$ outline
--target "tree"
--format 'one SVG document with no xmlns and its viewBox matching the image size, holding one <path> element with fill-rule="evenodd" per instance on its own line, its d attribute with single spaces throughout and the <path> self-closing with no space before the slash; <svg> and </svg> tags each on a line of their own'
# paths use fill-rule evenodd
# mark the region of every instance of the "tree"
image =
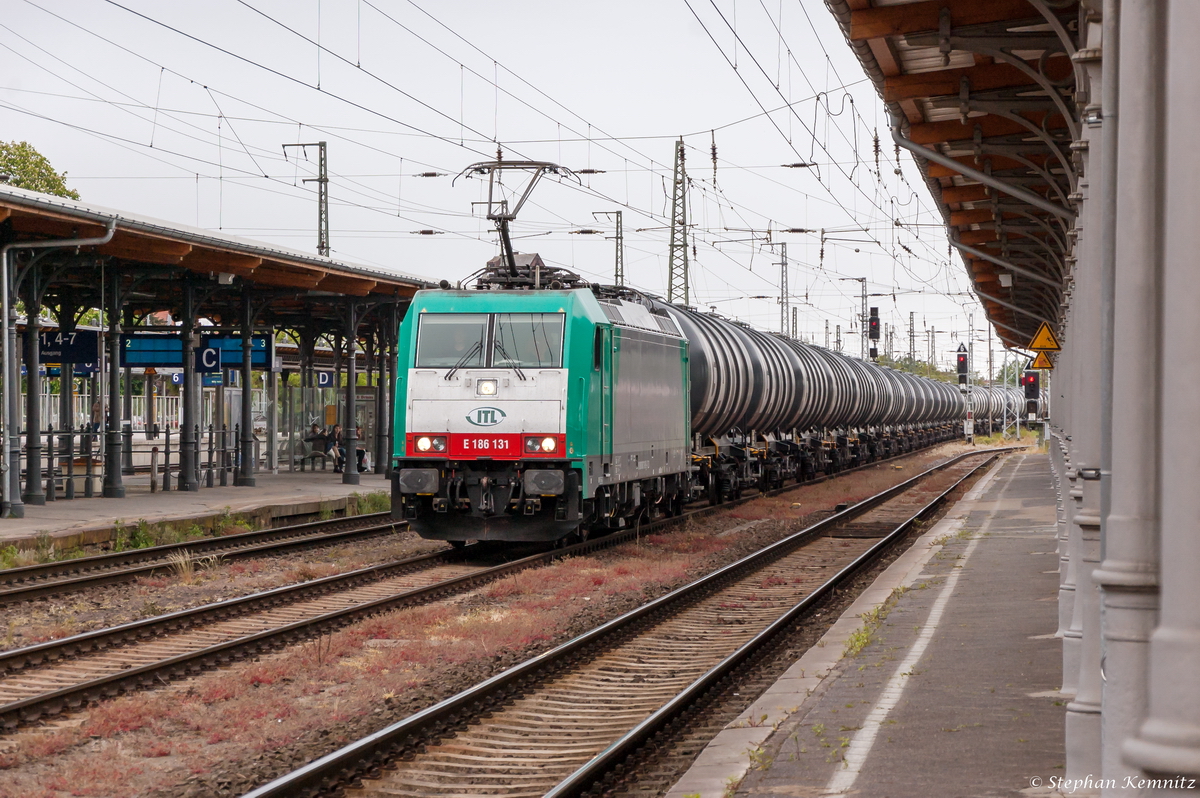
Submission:
<svg viewBox="0 0 1200 798">
<path fill-rule="evenodd" d="M 0 174 L 8 175 L 10 184 L 16 187 L 32 191 L 49 194 L 76 200 L 80 199 L 78 192 L 67 187 L 65 180 L 67 172 L 57 173 L 48 160 L 27 142 L 0 142 Z"/>
</svg>

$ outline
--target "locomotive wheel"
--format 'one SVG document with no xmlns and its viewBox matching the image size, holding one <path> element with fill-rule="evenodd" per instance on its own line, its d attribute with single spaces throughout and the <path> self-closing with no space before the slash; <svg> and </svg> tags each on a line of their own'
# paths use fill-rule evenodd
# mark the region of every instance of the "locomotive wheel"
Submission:
<svg viewBox="0 0 1200 798">
<path fill-rule="evenodd" d="M 719 482 L 715 474 L 710 473 L 708 479 L 707 492 L 710 506 L 715 506 L 721 503 L 720 487 Z"/>
</svg>

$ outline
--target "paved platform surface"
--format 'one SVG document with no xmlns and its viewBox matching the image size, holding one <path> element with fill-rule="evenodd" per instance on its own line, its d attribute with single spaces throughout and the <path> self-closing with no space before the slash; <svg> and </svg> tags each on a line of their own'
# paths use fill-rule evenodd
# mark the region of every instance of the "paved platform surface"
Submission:
<svg viewBox="0 0 1200 798">
<path fill-rule="evenodd" d="M 670 792 L 668 797 L 865 796 L 876 798 L 1048 795 L 1054 779 L 1063 777 L 1065 700 L 1056 691 L 1061 682 L 1061 646 L 1056 638 L 1058 581 L 1055 530 L 1055 499 L 1047 456 L 1017 453 L 996 465 L 946 516 L 885 571 L 813 648 L 731 726 L 719 735 Z M 869 644 L 855 657 L 843 657 L 848 637 L 863 626 L 862 614 L 887 602 L 888 610 Z"/>
<path fill-rule="evenodd" d="M 224 513 L 265 515 L 275 517 L 321 512 L 326 507 L 340 509 L 351 495 L 390 490 L 385 476 L 368 473 L 360 474 L 360 485 L 343 485 L 342 474 L 319 470 L 302 472 L 257 473 L 255 487 L 216 486 L 195 492 L 149 492 L 149 475 L 125 476 L 127 495 L 124 499 L 80 498 L 50 502 L 43 506 L 26 505 L 23 519 L 0 519 L 0 547 L 16 541 L 34 539 L 44 531 L 59 539 L 61 548 L 106 541 L 110 530 L 117 523 L 130 524 L 142 520 L 152 523 L 206 518 Z M 98 479 L 95 489 L 99 494 L 100 484 Z"/>
</svg>

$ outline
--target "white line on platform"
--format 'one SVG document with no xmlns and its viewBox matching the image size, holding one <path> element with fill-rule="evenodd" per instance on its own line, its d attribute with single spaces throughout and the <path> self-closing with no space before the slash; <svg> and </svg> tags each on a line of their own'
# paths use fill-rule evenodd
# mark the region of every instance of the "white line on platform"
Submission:
<svg viewBox="0 0 1200 798">
<path fill-rule="evenodd" d="M 880 730 L 888 715 L 897 705 L 912 672 L 930 643 L 967 561 L 988 529 L 1000 506 L 996 503 L 978 533 L 971 539 L 958 565 L 952 571 L 932 607 L 923 629 L 904 660 L 900 664 L 884 688 L 880 697 L 853 738 L 844 757 L 844 767 L 836 771 L 826 786 L 823 795 L 842 797 L 852 788 L 868 757 Z M 1004 494 L 1015 476 L 1025 455 L 1013 467 L 999 495 Z"/>
</svg>

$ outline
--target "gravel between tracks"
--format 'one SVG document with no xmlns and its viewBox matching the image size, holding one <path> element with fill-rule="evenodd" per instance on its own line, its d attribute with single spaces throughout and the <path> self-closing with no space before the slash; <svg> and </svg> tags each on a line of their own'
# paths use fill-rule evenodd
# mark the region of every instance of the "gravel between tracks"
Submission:
<svg viewBox="0 0 1200 798">
<path fill-rule="evenodd" d="M 372 619 L 312 643 L 157 690 L 109 701 L 86 714 L 71 716 L 0 741 L 0 796 L 131 795 L 176 796 L 234 795 L 397 720 L 618 615 L 637 605 L 817 520 L 836 504 L 873 494 L 969 447 L 950 443 L 906 459 L 899 470 L 889 463 L 773 498 L 761 499 L 690 525 L 687 529 L 510 577 L 457 599 Z M 315 555 L 296 555 L 307 563 Z"/>
<path fill-rule="evenodd" d="M 391 561 L 445 548 L 440 542 L 422 540 L 414 533 L 403 529 L 392 534 L 339 544 L 327 548 L 238 560 L 209 569 L 197 569 L 190 580 L 170 571 L 126 583 L 111 584 L 5 607 L 5 637 L 0 642 L 0 650 L 7 650 L 138 620 Z"/>
</svg>

